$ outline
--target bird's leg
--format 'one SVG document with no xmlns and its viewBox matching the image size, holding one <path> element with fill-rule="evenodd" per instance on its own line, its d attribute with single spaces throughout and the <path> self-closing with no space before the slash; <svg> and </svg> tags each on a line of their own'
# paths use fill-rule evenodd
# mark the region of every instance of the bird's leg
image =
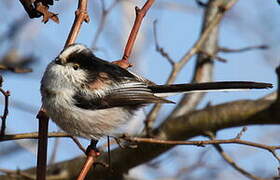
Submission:
<svg viewBox="0 0 280 180">
<path fill-rule="evenodd" d="M 88 146 L 86 151 L 86 155 L 89 156 L 89 153 L 95 153 L 98 157 L 100 154 L 100 153 L 96 146 L 98 142 L 98 140 L 96 140 L 92 139 L 89 146 Z"/>
</svg>

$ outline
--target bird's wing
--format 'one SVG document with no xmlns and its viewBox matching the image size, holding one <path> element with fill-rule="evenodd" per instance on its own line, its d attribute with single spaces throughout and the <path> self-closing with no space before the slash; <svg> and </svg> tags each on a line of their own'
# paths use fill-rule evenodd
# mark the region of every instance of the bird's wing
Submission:
<svg viewBox="0 0 280 180">
<path fill-rule="evenodd" d="M 106 86 L 103 84 L 101 84 L 105 82 L 98 82 L 98 85 L 105 88 L 100 88 L 92 89 L 84 91 L 78 91 L 73 97 L 76 106 L 80 108 L 96 110 L 97 109 L 103 109 L 115 107 L 130 106 L 140 106 L 144 104 L 153 103 L 172 103 L 171 101 L 155 96 L 150 89 L 148 89 L 146 84 L 142 82 L 137 82 L 133 81 L 131 82 L 125 82 L 117 84 L 110 84 L 110 86 Z M 93 86 L 96 87 L 97 83 Z"/>
</svg>

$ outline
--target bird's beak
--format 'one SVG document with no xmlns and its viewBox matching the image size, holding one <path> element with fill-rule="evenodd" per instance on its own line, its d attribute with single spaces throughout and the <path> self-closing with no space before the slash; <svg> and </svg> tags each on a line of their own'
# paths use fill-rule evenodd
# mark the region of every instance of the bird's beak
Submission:
<svg viewBox="0 0 280 180">
<path fill-rule="evenodd" d="M 56 58 L 54 62 L 56 63 L 54 64 L 62 65 L 63 64 L 60 58 Z"/>
</svg>

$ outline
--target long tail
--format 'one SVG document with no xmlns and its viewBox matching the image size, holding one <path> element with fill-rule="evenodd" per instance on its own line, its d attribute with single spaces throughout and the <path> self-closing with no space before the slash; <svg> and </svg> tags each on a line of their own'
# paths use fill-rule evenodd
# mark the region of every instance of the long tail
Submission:
<svg viewBox="0 0 280 180">
<path fill-rule="evenodd" d="M 257 82 L 243 81 L 222 81 L 220 82 L 209 82 L 203 83 L 183 84 L 163 85 L 159 85 L 149 86 L 148 88 L 152 90 L 153 93 L 157 96 L 164 97 L 174 95 L 178 93 L 184 93 L 199 92 L 220 91 L 233 91 L 240 90 L 257 89 L 261 89 L 272 88 L 273 86 L 272 84 L 268 83 Z"/>
</svg>

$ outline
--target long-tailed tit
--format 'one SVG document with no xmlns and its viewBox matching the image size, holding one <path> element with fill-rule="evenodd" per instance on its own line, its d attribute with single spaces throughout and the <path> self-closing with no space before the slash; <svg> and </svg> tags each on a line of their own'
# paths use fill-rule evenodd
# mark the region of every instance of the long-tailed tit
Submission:
<svg viewBox="0 0 280 180">
<path fill-rule="evenodd" d="M 95 56 L 90 49 L 81 44 L 73 44 L 62 51 L 55 60 L 48 65 L 41 82 L 41 90 L 43 106 L 49 116 L 60 128 L 74 136 L 97 140 L 103 136 L 108 135 L 112 135 L 118 128 L 129 121 L 137 110 L 147 104 L 152 103 L 173 103 L 163 98 L 172 94 L 199 91 L 219 90 L 242 89 L 254 89 L 271 88 L 273 84 L 253 82 L 242 82 L 238 81 L 228 82 L 217 82 L 190 84 L 158 85 L 129 71 L 109 62 L 103 60 Z"/>
</svg>

